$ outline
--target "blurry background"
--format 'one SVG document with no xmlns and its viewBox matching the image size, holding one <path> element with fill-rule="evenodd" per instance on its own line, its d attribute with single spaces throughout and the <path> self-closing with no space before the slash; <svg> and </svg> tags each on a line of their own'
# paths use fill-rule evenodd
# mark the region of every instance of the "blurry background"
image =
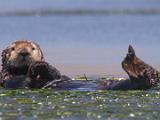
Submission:
<svg viewBox="0 0 160 120">
<path fill-rule="evenodd" d="M 159 55 L 160 47 L 160 0 L 0 0 L 0 52 L 12 42 L 22 38 L 30 39 L 38 43 L 44 51 L 46 60 L 47 61 L 56 67 L 63 73 L 71 76 L 74 75 L 86 73 L 88 75 L 104 75 L 108 74 L 117 75 L 125 75 L 121 67 L 121 62 L 126 54 L 128 45 L 132 44 L 136 51 L 139 57 L 159 70 L 160 70 L 160 53 Z"/>
</svg>

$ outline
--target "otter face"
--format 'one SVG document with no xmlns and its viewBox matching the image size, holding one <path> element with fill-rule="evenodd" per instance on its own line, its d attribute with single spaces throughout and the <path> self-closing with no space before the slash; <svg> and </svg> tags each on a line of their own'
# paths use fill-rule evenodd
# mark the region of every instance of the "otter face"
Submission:
<svg viewBox="0 0 160 120">
<path fill-rule="evenodd" d="M 7 60 L 6 62 L 7 66 L 18 67 L 28 66 L 33 62 L 38 61 L 42 61 L 43 59 L 43 54 L 39 46 L 36 44 L 30 41 L 17 41 L 13 43 L 7 48 L 7 51 L 5 55 L 6 60 Z M 3 55 L 2 56 L 3 58 Z"/>
</svg>

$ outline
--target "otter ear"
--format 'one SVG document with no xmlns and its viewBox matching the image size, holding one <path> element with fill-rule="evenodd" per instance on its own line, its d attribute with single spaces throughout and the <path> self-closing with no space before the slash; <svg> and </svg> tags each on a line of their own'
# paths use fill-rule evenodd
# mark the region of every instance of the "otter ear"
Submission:
<svg viewBox="0 0 160 120">
<path fill-rule="evenodd" d="M 126 54 L 130 57 L 132 57 L 136 56 L 135 52 L 132 46 L 130 44 L 128 48 L 128 53 Z"/>
<path fill-rule="evenodd" d="M 9 56 L 9 51 L 8 53 L 9 49 L 10 48 L 7 48 L 3 50 L 1 55 L 2 59 L 2 66 L 6 64 L 7 64 L 7 63 Z"/>
<path fill-rule="evenodd" d="M 34 42 L 33 42 L 39 49 L 39 50 L 41 54 L 41 60 L 44 61 L 44 56 L 42 50 L 38 44 Z"/>
<path fill-rule="evenodd" d="M 41 60 L 43 61 L 44 60 L 44 56 L 42 51 L 40 47 L 38 46 L 40 48 L 41 56 Z"/>
</svg>

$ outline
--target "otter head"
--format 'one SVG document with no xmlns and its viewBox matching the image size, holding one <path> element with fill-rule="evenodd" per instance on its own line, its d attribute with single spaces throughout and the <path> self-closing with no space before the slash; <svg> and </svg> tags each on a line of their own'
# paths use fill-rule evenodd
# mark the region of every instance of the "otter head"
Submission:
<svg viewBox="0 0 160 120">
<path fill-rule="evenodd" d="M 29 66 L 32 62 L 41 61 L 43 60 L 43 54 L 39 46 L 35 43 L 30 41 L 24 40 L 19 40 L 21 41 L 17 41 L 13 43 L 2 52 L 2 67 L 14 68 L 18 68 L 29 67 Z"/>
</svg>

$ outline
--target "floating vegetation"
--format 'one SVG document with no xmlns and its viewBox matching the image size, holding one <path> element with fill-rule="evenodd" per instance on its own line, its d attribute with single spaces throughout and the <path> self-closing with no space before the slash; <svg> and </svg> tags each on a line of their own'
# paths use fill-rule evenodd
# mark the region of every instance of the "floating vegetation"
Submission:
<svg viewBox="0 0 160 120">
<path fill-rule="evenodd" d="M 145 119 L 158 119 L 160 116 L 159 114 L 160 110 L 160 92 L 155 90 L 143 91 L 101 91 L 91 92 L 69 91 L 58 91 L 46 89 L 36 90 L 21 89 L 17 90 L 10 90 L 0 89 L 0 118 L 5 119 L 46 119 L 53 118 L 59 120 L 65 119 L 68 120 L 90 119 L 94 120 L 101 119 Z"/>
<path fill-rule="evenodd" d="M 79 75 L 71 79 L 74 80 L 85 81 L 89 81 L 93 80 L 93 78 L 87 77 L 85 73 L 84 75 Z"/>
<path fill-rule="evenodd" d="M 127 78 L 119 77 L 112 77 L 104 76 L 100 76 L 99 80 L 120 80 L 118 81 L 123 80 L 127 80 Z"/>
</svg>

